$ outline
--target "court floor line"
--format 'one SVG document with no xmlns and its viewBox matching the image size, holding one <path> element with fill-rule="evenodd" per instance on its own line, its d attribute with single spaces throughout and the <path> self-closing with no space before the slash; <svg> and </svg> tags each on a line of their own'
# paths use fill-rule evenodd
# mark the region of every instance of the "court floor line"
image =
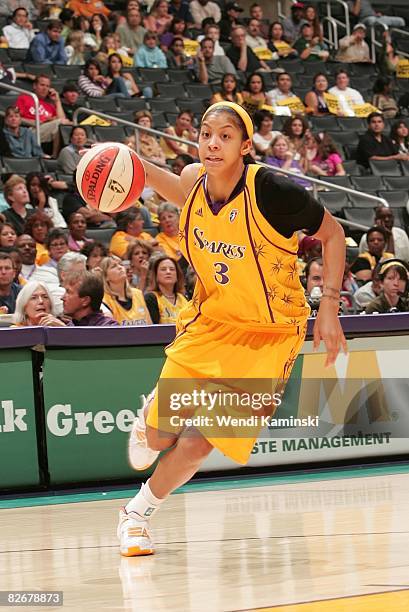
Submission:
<svg viewBox="0 0 409 612">
<path fill-rule="evenodd" d="M 386 465 L 349 468 L 319 470 L 308 473 L 302 473 L 259 476 L 253 477 L 247 474 L 242 476 L 219 479 L 204 482 L 198 481 L 190 482 L 176 490 L 173 494 L 235 489 L 275 485 L 296 484 L 294 483 L 333 480 L 338 480 L 350 478 L 374 477 L 379 476 L 409 473 L 409 463 L 391 464 Z M 55 492 L 49 495 L 44 495 L 40 493 L 25 497 L 0 498 L 0 509 L 16 508 L 96 501 L 128 498 L 133 490 L 139 487 L 139 482 L 120 490 L 110 490 L 107 484 L 107 490 L 82 493 L 63 493 Z"/>
</svg>

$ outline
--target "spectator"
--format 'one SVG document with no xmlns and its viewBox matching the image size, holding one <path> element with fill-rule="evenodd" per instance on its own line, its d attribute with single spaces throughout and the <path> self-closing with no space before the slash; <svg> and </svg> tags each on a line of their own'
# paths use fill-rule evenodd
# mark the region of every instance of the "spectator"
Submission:
<svg viewBox="0 0 409 612">
<path fill-rule="evenodd" d="M 306 5 L 304 8 L 304 18 L 311 27 L 313 31 L 312 34 L 313 38 L 318 38 L 320 43 L 323 44 L 323 30 L 317 11 L 316 6 L 310 5 Z"/>
<path fill-rule="evenodd" d="M 67 41 L 69 34 L 73 31 L 74 27 L 74 14 L 72 10 L 68 9 L 62 9 L 59 15 L 59 20 L 62 24 L 62 28 L 61 35 L 65 42 Z"/>
<path fill-rule="evenodd" d="M 151 318 L 142 293 L 139 289 L 133 288 L 128 284 L 126 270 L 120 259 L 116 257 L 108 257 L 103 260 L 101 265 L 104 288 L 103 304 L 110 311 L 113 318 L 120 324 L 133 326 L 138 325 L 147 325 L 151 324 Z"/>
<path fill-rule="evenodd" d="M 156 235 L 156 240 L 167 256 L 172 258 L 178 261 L 181 256 L 179 245 L 178 231 L 179 229 L 179 208 L 168 202 L 161 204 L 158 210 L 158 215 L 161 231 Z"/>
<path fill-rule="evenodd" d="M 203 20 L 207 18 L 212 17 L 217 24 L 221 19 L 221 11 L 219 6 L 217 3 L 210 0 L 191 0 L 190 5 L 190 9 L 192 16 L 196 29 L 200 29 Z"/>
<path fill-rule="evenodd" d="M 126 257 L 129 262 L 129 281 L 132 287 L 145 291 L 149 265 L 149 260 L 153 252 L 153 248 L 149 242 L 135 238 L 133 242 L 129 244 Z"/>
<path fill-rule="evenodd" d="M 89 31 L 90 26 L 89 19 L 83 16 L 74 17 L 74 25 L 73 30 L 78 30 L 83 32 L 85 45 L 87 51 L 96 51 L 95 47 L 96 45 L 95 40 Z"/>
<path fill-rule="evenodd" d="M 58 301 L 62 297 L 62 292 L 59 286 L 60 284 L 57 268 L 59 262 L 65 254 L 69 252 L 68 245 L 68 239 L 64 231 L 60 229 L 51 229 L 48 234 L 45 242 L 49 255 L 49 260 L 45 263 L 38 267 L 32 277 L 32 280 L 37 280 L 41 282 L 45 282 L 51 289 L 53 295 L 56 299 L 56 303 L 59 308 L 59 312 L 61 309 L 61 301 L 58 305 Z M 38 258 L 38 250 L 37 252 L 37 260 Z M 58 287 L 57 292 L 54 291 Z"/>
<path fill-rule="evenodd" d="M 384 259 L 393 258 L 393 254 L 386 251 L 387 233 L 383 227 L 378 225 L 370 228 L 367 232 L 367 239 L 368 251 L 366 252 L 360 253 L 351 267 L 351 271 L 355 276 L 358 281 L 369 281 L 372 275 L 372 271 L 379 262 Z"/>
<path fill-rule="evenodd" d="M 304 18 L 304 4 L 301 2 L 296 2 L 291 5 L 291 15 L 283 21 L 284 34 L 286 41 L 291 44 L 300 37 L 301 29 L 302 24 L 305 23 Z"/>
<path fill-rule="evenodd" d="M 11 255 L 8 253 L 0 252 L 0 314 L 10 314 L 14 313 L 16 305 L 16 300 L 21 288 L 14 280 L 15 272 Z"/>
<path fill-rule="evenodd" d="M 197 41 L 200 42 L 206 37 L 211 39 L 214 43 L 214 56 L 224 56 L 225 52 L 224 48 L 220 45 L 219 41 L 220 37 L 220 25 L 213 23 L 213 19 L 211 22 L 206 23 L 206 25 L 202 26 L 205 35 L 200 35 L 197 37 Z"/>
<path fill-rule="evenodd" d="M 306 290 L 307 296 L 310 296 L 313 288 L 315 287 L 319 287 L 322 293 L 323 289 L 323 260 L 319 257 L 315 257 L 308 261 L 304 272 L 305 276 Z"/>
<path fill-rule="evenodd" d="M 402 119 L 395 122 L 392 126 L 391 130 L 390 137 L 393 143 L 399 147 L 398 152 L 404 154 L 409 154 L 409 128 L 408 123 L 406 119 Z"/>
<path fill-rule="evenodd" d="M 370 1 L 371 0 L 348 0 L 347 3 L 352 14 L 356 18 L 367 26 L 373 26 L 371 25 L 381 24 L 392 27 L 405 27 L 405 20 L 400 17 L 395 17 L 383 15 L 379 12 L 375 12 Z"/>
<path fill-rule="evenodd" d="M 243 24 L 239 18 L 240 13 L 242 13 L 244 9 L 235 1 L 231 2 L 232 1 L 225 3 L 225 11 L 219 23 L 220 29 L 220 40 L 224 42 L 231 42 L 231 33 L 232 29 Z"/>
<path fill-rule="evenodd" d="M 289 98 L 296 98 L 297 96 L 293 93 L 292 88 L 292 77 L 287 72 L 283 72 L 276 75 L 276 87 L 268 91 L 267 94 L 270 100 L 272 106 L 276 106 L 278 103 L 288 99 Z"/>
<path fill-rule="evenodd" d="M 60 145 L 59 126 L 67 122 L 58 92 L 51 87 L 51 82 L 50 77 L 44 74 L 40 74 L 35 77 L 33 85 L 33 92 L 38 96 L 39 104 L 40 134 L 41 143 L 47 143 L 52 142 L 52 150 L 53 158 L 57 156 Z M 32 97 L 27 94 L 20 94 L 17 99 L 16 105 L 20 112 L 21 117 L 26 125 L 35 126 L 35 108 Z"/>
<path fill-rule="evenodd" d="M 393 86 L 392 78 L 385 76 L 379 76 L 376 80 L 373 89 L 374 94 L 372 104 L 382 113 L 384 118 L 388 119 L 395 118 L 398 113 L 399 109 L 397 102 L 391 94 Z"/>
<path fill-rule="evenodd" d="M 38 18 L 39 14 L 39 11 L 32 0 L 0 0 L 0 16 L 9 18 L 11 12 L 13 12 L 17 8 L 24 7 L 27 11 L 30 19 Z"/>
<path fill-rule="evenodd" d="M 81 106 L 77 103 L 80 93 L 78 85 L 72 81 L 66 83 L 63 87 L 60 98 L 62 107 L 68 123 L 72 123 L 75 110 Z M 82 120 L 81 114 L 78 118 L 78 120 Z"/>
<path fill-rule="evenodd" d="M 309 170 L 312 174 L 320 176 L 344 176 L 346 173 L 342 163 L 342 159 L 339 153 L 336 145 L 332 138 L 326 133 L 318 136 L 318 145 L 317 154 L 310 165 Z"/>
<path fill-rule="evenodd" d="M 108 250 L 106 246 L 101 242 L 95 241 L 91 241 L 86 243 L 81 250 L 81 254 L 85 255 L 87 259 L 86 266 L 87 270 L 92 271 L 96 270 L 100 272 L 100 266 L 103 259 L 108 256 Z"/>
<path fill-rule="evenodd" d="M 48 24 L 45 32 L 40 32 L 36 34 L 31 43 L 26 58 L 26 63 L 51 64 L 60 64 L 64 65 L 68 62 L 64 47 L 65 41 L 61 35 L 62 27 L 62 23 L 56 20 L 51 20 Z"/>
<path fill-rule="evenodd" d="M 22 234 L 26 220 L 34 211 L 26 208 L 26 205 L 29 204 L 29 196 L 24 178 L 17 175 L 12 175 L 6 182 L 4 186 L 4 196 L 10 208 L 1 213 L 5 217 L 6 221 L 11 223 L 15 229 L 18 235 Z"/>
<path fill-rule="evenodd" d="M 130 54 L 128 48 L 121 45 L 121 41 L 120 37 L 118 33 L 109 33 L 103 40 L 98 57 L 102 57 L 105 55 L 107 56 L 104 62 L 105 64 L 110 55 L 115 53 L 119 55 L 119 56 L 124 67 L 129 67 L 133 66 L 133 59 Z"/>
<path fill-rule="evenodd" d="M 117 214 L 117 229 L 113 235 L 110 242 L 109 251 L 111 254 L 123 259 L 126 255 L 129 246 L 136 239 L 147 241 L 152 241 L 151 235 L 143 231 L 144 221 L 141 211 L 137 209 L 131 209 Z"/>
<path fill-rule="evenodd" d="M 175 127 L 170 126 L 163 131 L 167 134 L 177 136 L 186 140 L 196 142 L 198 138 L 198 133 L 193 124 L 194 115 L 191 111 L 186 110 L 179 112 L 179 113 L 176 119 Z M 187 153 L 197 158 L 197 148 L 192 146 L 162 137 L 160 143 L 167 159 L 175 159 L 176 156 L 180 154 Z"/>
<path fill-rule="evenodd" d="M 104 37 L 110 33 L 110 28 L 108 20 L 102 13 L 95 13 L 90 17 L 89 24 L 90 22 L 89 33 L 93 39 L 95 44 L 92 48 L 97 52 L 101 47 Z"/>
<path fill-rule="evenodd" d="M 73 178 L 73 182 L 70 190 L 64 197 L 62 205 L 62 213 L 66 221 L 67 221 L 72 213 L 80 209 L 85 218 L 86 218 L 88 227 L 115 227 L 116 225 L 110 216 L 95 209 L 87 205 L 80 195 L 77 188 L 74 174 Z"/>
<path fill-rule="evenodd" d="M 268 37 L 268 26 L 263 22 L 268 21 L 264 19 L 263 9 L 260 4 L 254 2 L 249 8 L 249 14 L 251 19 L 256 19 L 260 22 L 261 26 L 261 34 L 267 41 Z"/>
<path fill-rule="evenodd" d="M 143 44 L 138 50 L 135 56 L 134 65 L 141 68 L 167 68 L 167 62 L 166 57 L 162 50 L 158 46 L 158 38 L 156 34 L 151 32 L 146 32 L 143 39 Z"/>
<path fill-rule="evenodd" d="M 337 61 L 348 63 L 365 62 L 371 62 L 369 46 L 365 41 L 366 32 L 367 32 L 366 26 L 362 23 L 357 23 L 353 28 L 352 34 L 350 36 L 346 36 L 339 40 L 339 50 L 336 56 Z"/>
<path fill-rule="evenodd" d="M 119 97 L 129 97 L 128 91 L 122 78 L 111 78 L 102 75 L 101 67 L 98 61 L 90 58 L 85 64 L 83 72 L 78 80 L 79 87 L 84 94 L 90 97 Z"/>
<path fill-rule="evenodd" d="M 111 317 L 101 312 L 101 306 L 104 293 L 104 289 L 102 280 L 97 274 L 86 271 L 72 272 L 67 274 L 64 281 L 65 292 L 62 298 L 64 310 L 64 315 L 69 316 L 74 326 L 118 326 L 118 323 Z"/>
<path fill-rule="evenodd" d="M 409 312 L 409 305 L 407 292 L 408 284 L 408 270 L 405 264 L 396 259 L 391 260 L 383 263 L 380 269 L 379 275 L 381 288 L 380 295 L 368 304 L 365 310 L 366 314 L 378 313 L 401 312 Z"/>
<path fill-rule="evenodd" d="M 266 39 L 262 36 L 261 31 L 261 24 L 258 19 L 251 18 L 248 23 L 247 30 L 246 40 L 246 44 L 254 51 L 257 56 L 260 49 L 264 53 L 268 50 L 267 43 Z"/>
<path fill-rule="evenodd" d="M 56 316 L 56 312 L 53 299 L 46 284 L 35 281 L 29 281 L 21 290 L 17 297 L 14 315 L 14 323 L 16 327 L 31 326 L 40 326 L 45 324 L 44 321 L 47 315 Z"/>
<path fill-rule="evenodd" d="M 19 108 L 15 106 L 8 106 L 5 111 L 3 133 L 12 157 L 20 158 L 39 157 L 43 156 L 43 152 L 41 148 L 37 143 L 33 131 L 30 129 L 21 125 L 21 117 Z"/>
<path fill-rule="evenodd" d="M 273 116 L 271 112 L 265 109 L 254 112 L 253 121 L 256 129 L 253 138 L 253 146 L 257 155 L 264 156 L 271 145 L 273 140 L 280 134 L 280 132 L 272 130 L 273 124 Z"/>
<path fill-rule="evenodd" d="M 381 51 L 379 55 L 378 62 L 379 69 L 381 74 L 385 75 L 394 76 L 396 72 L 398 63 L 403 58 L 396 51 L 395 46 L 392 41 L 390 34 L 390 32 L 386 31 L 383 34 L 383 38 L 384 38 Z"/>
<path fill-rule="evenodd" d="M 289 139 L 290 147 L 295 154 L 294 160 L 299 161 L 303 152 L 302 150 L 304 146 L 304 136 L 309 128 L 308 121 L 302 116 L 298 115 L 294 117 L 288 118 L 285 122 L 282 129 L 282 133 Z"/>
<path fill-rule="evenodd" d="M 184 39 L 180 36 L 174 36 L 170 44 L 166 55 L 168 67 L 172 69 L 186 69 L 193 68 L 194 63 L 194 59 L 184 53 Z"/>
<path fill-rule="evenodd" d="M 383 227 L 386 232 L 387 239 L 385 247 L 386 251 L 395 255 L 395 257 L 404 260 L 405 262 L 409 262 L 409 239 L 407 233 L 401 228 L 394 226 L 394 214 L 391 208 L 383 206 L 380 206 L 375 209 L 375 214 L 374 225 Z M 368 251 L 367 236 L 365 233 L 361 239 L 359 246 L 359 252 L 362 253 Z"/>
<path fill-rule="evenodd" d="M 151 161 L 162 164 L 166 164 L 166 158 L 164 152 L 155 136 L 146 132 L 143 130 L 138 130 L 139 140 L 139 152 L 145 157 Z M 152 114 L 146 110 L 136 111 L 134 116 L 134 120 L 136 124 L 149 129 L 152 129 Z"/>
<path fill-rule="evenodd" d="M 372 271 L 371 281 L 367 282 L 357 289 L 354 294 L 354 298 L 355 302 L 360 309 L 364 309 L 368 304 L 378 296 L 379 296 L 381 288 L 379 275 L 380 265 L 377 265 Z"/>
<path fill-rule="evenodd" d="M 359 105 L 364 104 L 364 100 L 360 92 L 355 89 L 349 87 L 349 75 L 344 69 L 340 69 L 336 74 L 336 85 L 329 89 L 329 93 L 334 95 L 337 97 L 341 112 L 345 116 L 355 116 L 354 105 Z"/>
<path fill-rule="evenodd" d="M 146 30 L 155 33 L 159 37 L 170 29 L 173 17 L 168 10 L 168 4 L 167 0 L 155 0 L 152 6 L 148 16 L 144 18 L 144 26 Z"/>
<path fill-rule="evenodd" d="M 41 266 L 49 262 L 50 258 L 47 245 L 47 239 L 49 233 L 53 227 L 53 224 L 50 218 L 42 210 L 37 210 L 28 218 L 24 228 L 24 234 L 32 236 L 36 243 L 36 265 Z"/>
<path fill-rule="evenodd" d="M 294 48 L 298 53 L 301 60 L 310 62 L 313 61 L 327 61 L 329 57 L 329 52 L 325 48 L 324 44 L 320 40 L 319 36 L 313 36 L 313 27 L 308 23 L 304 23 L 301 27 L 301 35 L 294 43 Z"/>
<path fill-rule="evenodd" d="M 262 74 L 258 73 L 253 73 L 248 76 L 245 88 L 242 93 L 243 97 L 243 106 L 251 116 L 258 110 L 259 110 L 264 106 L 271 106 L 271 100 L 265 89 L 265 82 Z"/>
<path fill-rule="evenodd" d="M 65 47 L 65 51 L 67 56 L 67 65 L 85 65 L 85 40 L 84 33 L 79 30 L 75 30 L 68 35 L 67 39 L 67 43 Z"/>
<path fill-rule="evenodd" d="M 244 72 L 251 73 L 261 70 L 270 71 L 269 67 L 263 60 L 259 60 L 250 47 L 247 46 L 246 41 L 246 31 L 244 27 L 240 26 L 233 29 L 231 35 L 232 44 L 228 49 L 226 53 L 227 56 L 231 61 L 237 70 Z"/>
<path fill-rule="evenodd" d="M 85 234 L 86 234 L 87 226 L 86 220 L 84 216 L 81 211 L 77 211 L 72 214 L 69 219 L 68 226 L 69 230 L 68 239 L 68 246 L 71 251 L 76 252 L 80 252 L 87 242 L 93 242 L 93 240 L 87 238 Z"/>
<path fill-rule="evenodd" d="M 35 210 L 44 212 L 51 220 L 54 227 L 66 228 L 68 226 L 59 210 L 57 199 L 51 196 L 51 189 L 50 178 L 36 172 L 32 172 L 27 175 L 26 179 L 26 183 L 30 198 L 30 203 Z"/>
<path fill-rule="evenodd" d="M 30 280 L 32 276 L 37 269 L 37 266 L 35 262 L 36 258 L 36 245 L 35 241 L 33 237 L 27 234 L 23 234 L 19 236 L 18 235 L 15 246 L 19 252 L 22 265 L 20 273 L 22 278 L 26 281 Z"/>
<path fill-rule="evenodd" d="M 88 145 L 88 135 L 85 127 L 79 126 L 74 126 L 71 130 L 69 138 L 69 142 L 70 144 L 62 148 L 57 159 L 59 169 L 66 174 L 72 174 L 75 170 L 81 158 L 80 150 L 81 152 Z"/>
<path fill-rule="evenodd" d="M 126 18 L 126 23 L 117 26 L 116 33 L 119 34 L 122 46 L 127 48 L 130 55 L 135 55 L 139 48 L 142 46 L 146 30 L 142 25 L 142 18 L 139 10 L 133 9 L 127 11 Z"/>
<path fill-rule="evenodd" d="M 195 161 L 192 156 L 191 156 L 187 154 L 180 154 L 173 160 L 172 161 L 172 173 L 178 175 L 179 177 L 184 167 L 191 164 Z"/>
<path fill-rule="evenodd" d="M 295 158 L 295 153 L 291 149 L 287 138 L 284 135 L 280 134 L 274 138 L 271 145 L 267 151 L 265 161 L 269 165 L 273 167 L 291 171 L 299 174 L 303 174 L 303 170 L 299 162 Z M 289 176 L 288 178 L 295 183 L 302 187 L 307 188 L 311 188 L 311 183 L 303 178 Z"/>
<path fill-rule="evenodd" d="M 243 103 L 243 98 L 242 94 L 238 90 L 238 84 L 237 79 L 234 73 L 226 73 L 223 77 L 221 83 L 221 90 L 214 93 L 211 99 L 211 104 L 225 100 L 227 101 L 234 102 L 240 105 L 244 104 Z"/>
<path fill-rule="evenodd" d="M 0 250 L 7 248 L 13 247 L 15 244 L 17 239 L 17 235 L 13 225 L 6 223 L 0 223 Z"/>
<path fill-rule="evenodd" d="M 214 42 L 209 38 L 204 38 L 200 43 L 200 50 L 196 57 L 195 72 L 199 81 L 204 84 L 220 84 L 223 78 L 224 74 L 228 73 L 236 75 L 236 71 L 230 59 L 225 56 L 214 56 Z"/>
<path fill-rule="evenodd" d="M 361 165 L 369 169 L 369 160 L 409 160 L 409 154 L 399 153 L 399 147 L 387 136 L 383 134 L 385 126 L 382 114 L 378 112 L 373 112 L 367 117 L 368 129 L 366 133 L 360 137 L 357 152 L 357 162 Z"/>
<path fill-rule="evenodd" d="M 28 49 L 35 35 L 32 24 L 29 20 L 28 11 L 23 7 L 17 7 L 12 14 L 12 20 L 10 24 L 3 27 L 3 37 L 0 37 L 7 43 L 8 47 L 15 49 Z"/>
<path fill-rule="evenodd" d="M 330 114 L 325 95 L 328 91 L 328 80 L 325 74 L 319 73 L 314 76 L 312 90 L 307 93 L 305 97 L 305 103 L 307 108 L 307 112 L 314 116 L 324 116 Z"/>
<path fill-rule="evenodd" d="M 175 324 L 180 311 L 187 305 L 187 301 L 184 295 L 184 280 L 183 273 L 177 261 L 165 255 L 152 258 L 149 271 L 149 284 L 147 293 L 145 293 L 145 299 L 153 324 Z"/>
<path fill-rule="evenodd" d="M 174 19 L 178 18 L 183 20 L 186 23 L 187 27 L 193 26 L 193 18 L 190 11 L 190 3 L 186 0 L 170 0 L 168 10 L 170 15 L 172 15 Z"/>
<path fill-rule="evenodd" d="M 277 21 L 271 24 L 269 28 L 268 37 L 268 48 L 272 51 L 273 55 L 272 59 L 276 60 L 280 58 L 289 58 L 289 59 L 297 57 L 298 55 L 297 51 L 284 39 L 284 30 L 282 24 Z"/>
<path fill-rule="evenodd" d="M 75 16 L 82 16 L 87 18 L 91 18 L 95 13 L 103 14 L 106 18 L 110 16 L 111 12 L 104 4 L 102 0 L 69 0 L 69 1 L 66 7 L 74 11 Z"/>
<path fill-rule="evenodd" d="M 111 94 L 112 84 L 116 84 L 117 81 L 122 81 L 121 91 L 126 90 L 127 92 L 127 97 L 140 96 L 142 95 L 142 93 L 135 81 L 133 75 L 129 72 L 123 72 L 123 62 L 120 55 L 117 53 L 112 53 L 108 59 L 108 70 L 107 75 L 110 80 L 111 78 L 111 84 L 106 91 Z M 151 87 L 143 87 L 143 94 L 147 98 L 151 98 L 153 95 Z"/>
</svg>

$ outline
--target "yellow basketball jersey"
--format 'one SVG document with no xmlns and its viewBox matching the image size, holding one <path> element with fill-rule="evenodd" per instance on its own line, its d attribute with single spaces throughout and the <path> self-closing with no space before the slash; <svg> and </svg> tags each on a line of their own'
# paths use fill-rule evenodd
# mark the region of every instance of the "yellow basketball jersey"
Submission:
<svg viewBox="0 0 409 612">
<path fill-rule="evenodd" d="M 248 330 L 292 333 L 297 334 L 310 312 L 297 271 L 297 256 L 298 244 L 296 232 L 289 239 L 278 233 L 265 219 L 257 206 L 255 190 L 255 177 L 260 166 L 251 163 L 245 168 L 246 175 L 243 189 L 215 215 L 210 208 L 206 187 L 206 175 L 203 168 L 191 192 L 183 209 L 180 220 L 180 247 L 183 254 L 196 271 L 198 279 L 190 306 L 183 310 L 181 323 L 182 329 L 187 320 L 196 316 L 198 312 L 213 320 L 234 325 Z"/>
<path fill-rule="evenodd" d="M 128 311 L 112 296 L 107 293 L 104 293 L 103 302 L 110 310 L 114 319 L 119 323 L 125 326 L 148 325 L 152 324 L 149 312 L 146 306 L 142 291 L 132 287 L 132 306 Z"/>
<path fill-rule="evenodd" d="M 175 324 L 179 313 L 188 303 L 185 297 L 180 293 L 177 294 L 176 303 L 174 304 L 170 302 L 167 298 L 160 293 L 155 291 L 154 293 L 157 299 L 160 317 L 159 322 L 161 324 Z"/>
</svg>

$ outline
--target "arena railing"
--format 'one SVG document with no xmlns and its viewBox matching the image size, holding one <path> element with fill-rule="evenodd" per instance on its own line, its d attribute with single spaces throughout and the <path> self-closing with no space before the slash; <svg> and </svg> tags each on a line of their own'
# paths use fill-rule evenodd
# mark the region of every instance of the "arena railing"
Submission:
<svg viewBox="0 0 409 612">
<path fill-rule="evenodd" d="M 349 8 L 346 2 L 342 0 L 326 0 L 327 17 L 328 17 L 333 19 L 337 25 L 345 29 L 347 33 L 344 35 L 350 36 L 350 21 Z M 344 23 L 332 15 L 331 8 L 331 4 L 335 5 L 339 5 L 343 8 L 345 21 Z"/>
<path fill-rule="evenodd" d="M 36 94 L 27 90 L 8 84 L 0 82 L 0 88 L 6 89 L 10 91 L 14 91 L 21 94 L 25 94 L 30 96 L 34 99 L 35 113 L 35 129 L 37 144 L 41 147 L 40 129 L 39 106 L 39 102 L 38 98 Z"/>
<path fill-rule="evenodd" d="M 332 48 L 333 48 L 337 51 L 339 47 L 338 40 L 338 24 L 336 19 L 330 16 L 326 16 L 321 19 L 323 26 L 327 23 L 328 25 L 328 37 L 324 36 L 323 40 Z"/>
<path fill-rule="evenodd" d="M 73 123 L 77 125 L 78 115 L 84 113 L 91 115 L 96 115 L 106 120 L 130 127 L 135 130 L 137 147 L 137 153 L 139 153 L 139 132 L 142 131 L 161 137 L 174 140 L 193 147 L 198 148 L 198 144 L 194 142 L 168 134 L 156 129 L 143 127 L 122 118 L 84 107 L 80 107 L 75 110 L 73 117 Z M 317 178 L 270 166 L 261 162 L 256 162 L 272 170 L 276 173 L 303 179 L 310 182 L 313 186 L 314 195 L 318 196 L 317 185 L 333 191 L 338 191 L 355 195 L 357 194 L 385 207 L 389 207 L 388 202 L 383 198 L 362 192 L 357 192 L 356 190 L 327 182 Z M 340 224 L 359 230 L 366 231 L 369 227 L 347 220 L 335 216 Z"/>
<path fill-rule="evenodd" d="M 378 41 L 377 34 L 380 30 L 383 34 L 387 31 L 396 32 L 404 36 L 409 37 L 409 32 L 396 27 L 388 27 L 386 24 L 378 23 L 371 26 L 370 29 L 371 56 L 372 61 L 375 63 L 376 61 L 376 48 L 382 48 L 383 44 L 382 38 Z M 399 50 L 398 49 L 397 54 L 403 56 L 401 57 L 409 58 L 409 53 Z"/>
</svg>

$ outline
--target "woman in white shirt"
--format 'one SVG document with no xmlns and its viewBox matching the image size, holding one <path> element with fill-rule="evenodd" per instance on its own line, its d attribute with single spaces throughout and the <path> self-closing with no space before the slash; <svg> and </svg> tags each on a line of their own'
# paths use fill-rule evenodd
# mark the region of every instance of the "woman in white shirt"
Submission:
<svg viewBox="0 0 409 612">
<path fill-rule="evenodd" d="M 260 110 L 255 112 L 253 120 L 256 130 L 253 136 L 253 145 L 257 155 L 261 157 L 265 155 L 273 140 L 280 132 L 272 130 L 273 122 L 273 116 L 271 112 L 265 109 Z"/>
<path fill-rule="evenodd" d="M 353 108 L 354 105 L 360 105 L 365 103 L 361 93 L 357 90 L 349 87 L 349 75 L 345 70 L 341 69 L 336 73 L 336 85 L 329 89 L 329 93 L 335 95 L 338 99 L 342 115 L 347 116 L 355 116 L 355 112 Z"/>
<path fill-rule="evenodd" d="M 59 210 L 57 200 L 50 195 L 49 183 L 45 177 L 38 173 L 34 172 L 28 174 L 26 180 L 27 187 L 30 197 L 30 202 L 33 207 L 44 212 L 53 222 L 54 227 L 63 228 L 67 227 L 66 221 Z"/>
</svg>

